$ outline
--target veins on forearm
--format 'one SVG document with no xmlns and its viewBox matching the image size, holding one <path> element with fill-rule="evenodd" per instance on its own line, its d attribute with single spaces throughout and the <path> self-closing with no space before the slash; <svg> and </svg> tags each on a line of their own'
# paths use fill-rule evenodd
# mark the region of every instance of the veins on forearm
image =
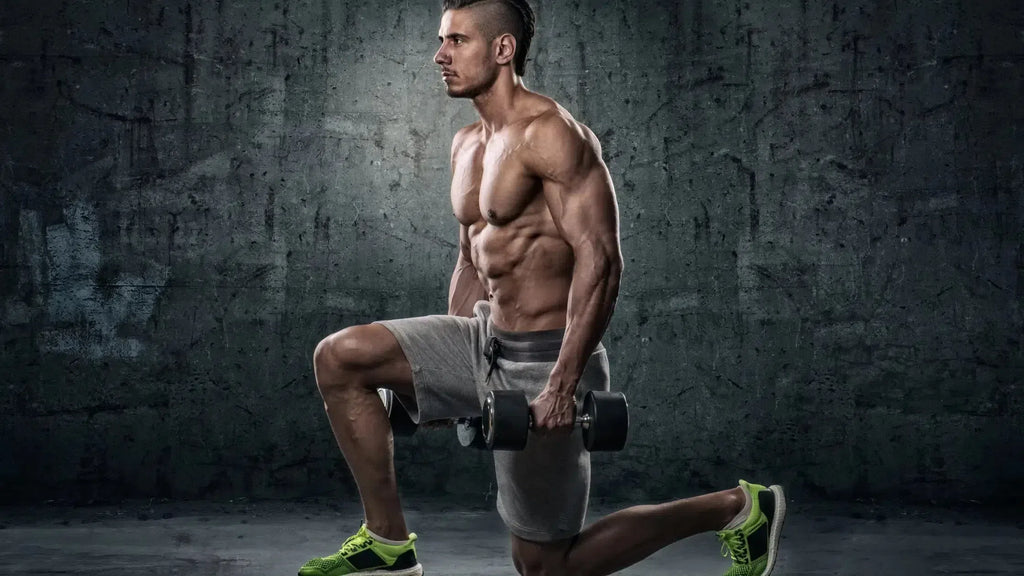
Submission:
<svg viewBox="0 0 1024 576">
<path fill-rule="evenodd" d="M 573 393 L 589 358 L 598 344 L 609 323 L 617 297 L 621 266 L 616 266 L 610 258 L 601 258 L 599 263 L 585 269 L 576 267 L 571 288 L 566 332 L 560 355 L 552 374 L 564 386 L 571 386 Z"/>
</svg>

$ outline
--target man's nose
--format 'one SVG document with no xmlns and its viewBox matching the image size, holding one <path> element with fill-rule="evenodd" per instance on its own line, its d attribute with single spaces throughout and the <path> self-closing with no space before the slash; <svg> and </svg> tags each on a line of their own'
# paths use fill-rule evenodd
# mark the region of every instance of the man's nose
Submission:
<svg viewBox="0 0 1024 576">
<path fill-rule="evenodd" d="M 450 61 L 444 45 L 442 45 L 434 55 L 434 62 L 439 65 L 442 65 Z"/>
</svg>

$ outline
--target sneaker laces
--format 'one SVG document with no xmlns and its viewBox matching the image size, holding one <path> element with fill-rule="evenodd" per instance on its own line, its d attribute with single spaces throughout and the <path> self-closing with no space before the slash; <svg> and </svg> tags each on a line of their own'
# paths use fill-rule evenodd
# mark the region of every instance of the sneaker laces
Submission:
<svg viewBox="0 0 1024 576">
<path fill-rule="evenodd" d="M 725 531 L 717 532 L 718 538 L 722 541 L 721 554 L 724 557 L 731 557 L 735 562 L 742 563 L 749 563 L 750 561 L 746 539 L 740 530 L 729 530 Z"/>
<path fill-rule="evenodd" d="M 344 556 L 357 550 L 361 542 L 365 540 L 370 539 L 369 535 L 364 532 L 361 524 L 360 529 L 357 533 L 350 536 L 344 541 L 337 554 Z"/>
</svg>

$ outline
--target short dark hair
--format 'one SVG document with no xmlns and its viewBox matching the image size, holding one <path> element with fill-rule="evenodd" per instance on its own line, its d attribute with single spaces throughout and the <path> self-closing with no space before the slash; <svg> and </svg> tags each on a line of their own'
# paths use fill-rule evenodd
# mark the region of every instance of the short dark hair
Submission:
<svg viewBox="0 0 1024 576">
<path fill-rule="evenodd" d="M 514 58 L 515 73 L 521 76 L 525 73 L 526 57 L 535 31 L 536 19 L 534 11 L 526 0 L 442 0 L 442 11 L 465 8 L 476 5 L 488 4 L 500 7 L 500 16 L 496 22 L 489 22 L 485 27 L 489 34 L 491 40 L 503 33 L 511 33 L 516 41 L 516 52 Z"/>
</svg>

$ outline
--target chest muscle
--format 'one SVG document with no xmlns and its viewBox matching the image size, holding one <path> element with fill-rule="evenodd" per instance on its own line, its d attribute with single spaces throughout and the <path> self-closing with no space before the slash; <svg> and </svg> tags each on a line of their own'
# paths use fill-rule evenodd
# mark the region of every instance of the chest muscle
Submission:
<svg viewBox="0 0 1024 576">
<path fill-rule="evenodd" d="M 530 204 L 538 199 L 539 181 L 530 175 L 515 154 L 500 142 L 493 142 L 489 145 L 479 144 L 460 152 L 456 158 L 454 169 L 451 196 L 456 217 L 465 225 L 484 220 L 489 224 L 501 226 L 514 220 L 524 212 Z"/>
</svg>

